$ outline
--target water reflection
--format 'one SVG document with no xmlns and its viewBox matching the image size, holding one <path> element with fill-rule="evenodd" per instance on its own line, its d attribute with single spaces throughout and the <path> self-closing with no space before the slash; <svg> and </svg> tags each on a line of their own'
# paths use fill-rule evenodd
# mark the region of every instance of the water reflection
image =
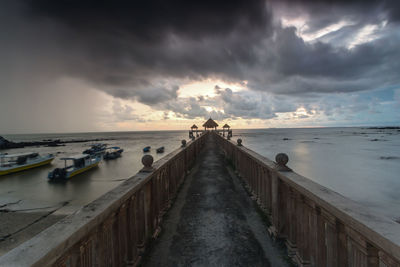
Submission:
<svg viewBox="0 0 400 267">
<path fill-rule="evenodd" d="M 289 155 L 289 166 L 298 173 L 345 196 L 372 208 L 379 213 L 383 212 L 393 218 L 400 218 L 400 198 L 398 193 L 400 189 L 400 181 L 398 177 L 400 170 L 400 133 L 395 130 L 388 130 L 384 134 L 373 129 L 347 128 L 323 128 L 321 129 L 279 129 L 257 130 L 245 130 L 237 131 L 237 135 L 244 140 L 245 145 L 268 158 L 273 159 L 277 153 L 283 152 Z M 387 141 L 372 141 L 377 135 Z M 388 160 L 381 156 L 390 156 Z M 251 131 L 257 131 L 256 135 Z M 290 140 L 283 140 L 285 138 Z"/>
</svg>

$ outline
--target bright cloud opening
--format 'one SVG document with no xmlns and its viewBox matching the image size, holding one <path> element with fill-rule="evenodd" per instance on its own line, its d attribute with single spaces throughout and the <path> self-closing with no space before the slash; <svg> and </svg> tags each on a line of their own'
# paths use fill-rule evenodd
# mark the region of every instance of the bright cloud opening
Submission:
<svg viewBox="0 0 400 267">
<path fill-rule="evenodd" d="M 234 92 L 242 91 L 247 89 L 246 87 L 247 81 L 243 81 L 243 84 L 235 83 L 230 83 L 220 80 L 210 79 L 206 79 L 206 80 L 190 82 L 185 84 L 181 85 L 177 95 L 182 98 L 189 97 L 194 97 L 203 96 L 214 97 L 217 95 L 214 88 L 217 85 L 224 88 L 230 88 Z"/>
</svg>

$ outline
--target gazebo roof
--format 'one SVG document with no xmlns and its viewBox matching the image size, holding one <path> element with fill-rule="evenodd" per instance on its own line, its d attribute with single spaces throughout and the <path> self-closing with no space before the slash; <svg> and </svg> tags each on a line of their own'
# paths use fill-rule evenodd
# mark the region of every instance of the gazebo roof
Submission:
<svg viewBox="0 0 400 267">
<path fill-rule="evenodd" d="M 231 127 L 227 124 L 226 124 L 221 128 L 229 128 Z"/>
<path fill-rule="evenodd" d="M 218 125 L 215 121 L 210 118 L 210 119 L 207 120 L 203 125 L 203 127 L 208 128 L 213 128 L 218 127 Z"/>
<path fill-rule="evenodd" d="M 191 129 L 198 129 L 198 128 L 195 124 L 191 126 Z"/>
</svg>

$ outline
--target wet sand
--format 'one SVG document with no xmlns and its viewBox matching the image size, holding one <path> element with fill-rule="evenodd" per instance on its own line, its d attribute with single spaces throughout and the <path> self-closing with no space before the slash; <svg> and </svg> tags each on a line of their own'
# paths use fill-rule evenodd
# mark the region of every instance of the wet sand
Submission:
<svg viewBox="0 0 400 267">
<path fill-rule="evenodd" d="M 2 211 L 4 212 L 0 212 L 0 256 L 5 254 L 10 250 L 16 247 L 22 243 L 30 239 L 39 233 L 60 220 L 66 216 L 52 213 L 54 211 L 28 212 L 6 212 Z"/>
</svg>

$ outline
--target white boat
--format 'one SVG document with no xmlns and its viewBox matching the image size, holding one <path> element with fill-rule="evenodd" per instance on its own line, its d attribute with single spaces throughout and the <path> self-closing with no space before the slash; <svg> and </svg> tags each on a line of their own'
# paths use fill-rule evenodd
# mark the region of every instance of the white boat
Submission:
<svg viewBox="0 0 400 267">
<path fill-rule="evenodd" d="M 22 171 L 41 166 L 48 164 L 55 158 L 52 154 L 48 154 L 41 157 L 38 153 L 30 152 L 24 152 L 26 153 L 10 154 L 0 154 L 0 175 L 4 175 L 16 172 Z"/>
<path fill-rule="evenodd" d="M 65 168 L 57 168 L 50 172 L 49 171 L 48 178 L 52 180 L 68 179 L 76 175 L 98 166 L 103 157 L 99 154 L 92 155 L 86 154 L 81 154 L 79 155 L 63 158 L 60 159 L 65 161 Z M 72 164 L 67 164 L 70 162 Z"/>
</svg>

